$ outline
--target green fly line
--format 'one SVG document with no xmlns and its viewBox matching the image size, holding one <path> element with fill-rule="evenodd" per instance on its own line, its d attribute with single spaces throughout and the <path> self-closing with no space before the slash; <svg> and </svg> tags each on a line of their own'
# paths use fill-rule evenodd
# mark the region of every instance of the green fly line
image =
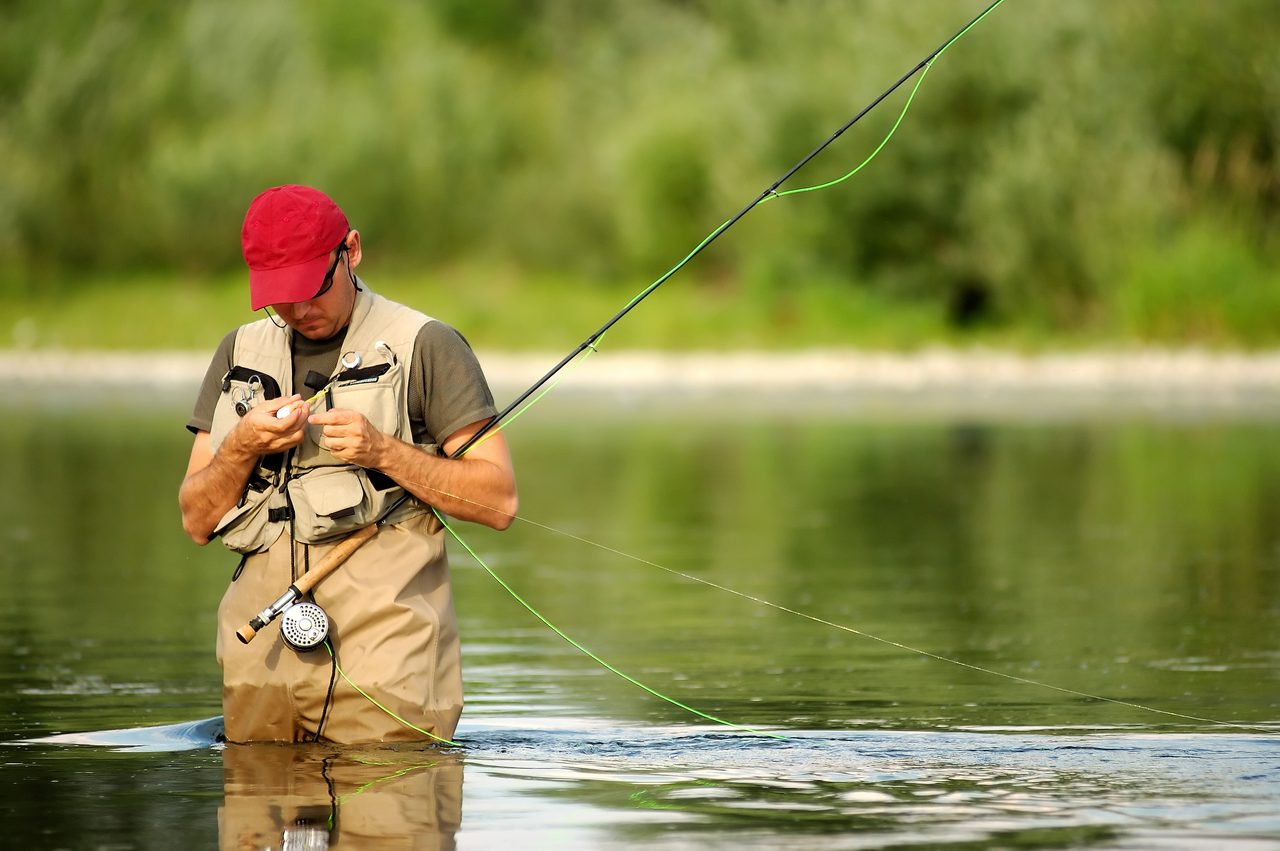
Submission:
<svg viewBox="0 0 1280 851">
<path fill-rule="evenodd" d="M 755 729 L 728 721 L 699 710 L 660 692 L 619 669 L 571 637 L 525 600 L 476 553 L 446 520 L 440 512 L 434 511 L 437 517 L 449 533 L 495 581 L 499 583 L 516 601 L 562 639 L 617 676 L 658 698 L 704 719 L 748 733 L 784 740 L 788 737 L 775 733 Z"/>
<path fill-rule="evenodd" d="M 809 621 L 929 659 L 1005 680 L 1073 696 L 1182 720 L 1247 730 L 1274 732 L 1271 726 L 1226 721 L 1169 710 L 1074 689 L 977 665 L 919 648 L 824 618 L 691 574 L 664 565 L 660 563 L 520 515 L 509 515 L 515 520 L 600 550 L 665 572 L 669 574 Z M 705 719 L 750 733 L 777 738 L 786 738 L 778 734 L 751 728 L 712 716 L 661 693 L 615 667 L 571 637 L 530 604 L 496 573 L 437 511 L 436 515 L 449 533 L 493 579 L 524 608 L 565 641 L 616 675 L 654 696 Z M 481 503 L 453 494 L 436 490 L 442 495 L 488 509 Z"/>
<path fill-rule="evenodd" d="M 615 315 L 529 388 L 463 445 L 461 452 L 489 436 L 490 431 L 499 431 L 514 410 L 519 417 L 548 393 L 544 391 L 530 401 L 531 395 L 583 352 L 596 352 L 596 344 L 624 316 L 685 266 L 707 246 L 761 203 L 788 195 L 836 186 L 857 174 L 880 153 L 896 132 L 934 62 L 981 21 L 1003 4 L 1006 0 L 996 0 L 972 20 L 903 76 L 816 148 L 797 163 L 750 203 L 711 232 L 674 266 L 638 293 Z M 812 186 L 778 192 L 778 188 L 812 160 L 910 78 L 920 73 L 895 123 L 868 157 L 842 177 Z"/>
<path fill-rule="evenodd" d="M 926 658 L 1025 685 L 1047 689 L 1076 697 L 1115 705 L 1183 720 L 1241 729 L 1270 731 L 1269 727 L 1231 722 L 1173 711 L 1081 691 L 988 668 L 937 654 L 823 618 L 699 577 L 670 568 L 655 562 L 521 516 L 514 516 L 517 520 L 576 541 L 770 608 Z M 475 552 L 449 523 L 437 512 L 446 530 L 498 584 L 524 608 L 562 639 L 617 676 L 658 698 L 704 719 L 753 734 L 779 738 L 784 736 L 743 726 L 708 714 L 661 693 L 614 666 L 570 636 L 524 599 Z M 752 207 L 787 196 L 827 189 L 845 182 L 861 171 L 884 149 L 903 121 L 933 63 L 961 37 L 1005 1 L 997 0 L 918 68 L 919 74 L 892 126 L 873 151 L 854 168 L 842 176 L 819 184 L 780 191 L 771 189 Z M 641 301 L 679 271 L 736 220 L 730 218 L 717 227 L 670 269 L 634 296 L 624 307 L 623 314 Z M 528 400 L 503 422 L 493 427 L 477 444 L 503 428 L 525 413 L 563 380 L 562 376 Z M 603 332 L 583 347 L 587 355 L 596 352 L 603 337 Z M 426 733 L 375 702 L 376 705 L 413 729 Z M 479 503 L 451 494 L 443 494 L 465 502 Z M 586 359 L 576 358 L 579 364 Z M 344 679 L 351 682 L 339 669 Z"/>
<path fill-rule="evenodd" d="M 1274 731 L 1269 726 L 1237 723 L 1161 709 L 1151 706 L 1090 693 L 1004 672 L 955 659 L 873 634 L 753 595 L 707 579 L 671 568 L 659 563 L 522 516 L 515 516 L 517 520 L 626 559 L 655 568 L 682 579 L 700 584 L 779 611 L 901 650 L 937 661 L 1025 685 L 1038 687 L 1078 697 L 1185 720 L 1240 729 Z"/>
<path fill-rule="evenodd" d="M 889 131 L 876 148 L 855 168 L 842 176 L 822 184 L 783 191 L 773 191 L 762 200 L 760 204 L 789 195 L 810 192 L 835 186 L 851 178 L 876 157 L 894 135 L 910 107 L 919 88 L 932 65 L 931 61 L 924 68 L 910 92 L 902 109 Z M 670 269 L 634 296 L 622 309 L 627 310 L 636 305 L 682 268 L 710 242 L 728 227 L 732 220 L 725 220 Z M 569 373 L 565 373 L 549 384 L 476 442 L 477 446 L 495 433 L 505 428 L 525 413 L 556 387 Z M 598 347 L 604 338 L 602 334 L 587 346 L 583 357 L 576 359 L 576 364 L 583 362 L 587 356 L 598 351 Z"/>
<path fill-rule="evenodd" d="M 331 658 L 336 670 L 343 680 L 362 696 L 368 700 L 376 707 L 398 722 L 410 729 L 423 735 L 439 743 L 457 747 L 462 747 L 459 743 L 437 735 L 416 725 L 402 717 L 373 697 L 350 678 L 337 662 L 337 658 L 328 640 L 325 640 L 324 645 Z"/>
<path fill-rule="evenodd" d="M 677 273 L 708 245 L 748 212 L 760 204 L 789 195 L 811 192 L 832 187 L 845 182 L 859 172 L 881 152 L 900 126 L 933 62 L 980 21 L 1002 4 L 1005 0 L 996 0 L 990 6 L 875 101 L 789 172 L 743 211 L 719 225 L 676 264 L 633 297 L 609 324 L 587 340 L 574 355 L 562 362 L 560 366 L 566 365 L 569 360 L 585 361 L 585 356 L 577 359 L 576 354 L 595 352 L 609 327 L 665 282 Z M 918 71 L 919 75 L 894 123 L 881 141 L 866 158 L 853 169 L 841 177 L 820 184 L 777 192 L 777 187 L 876 105 L 899 85 Z M 750 728 L 711 715 L 681 702 L 660 692 L 617 668 L 571 637 L 524 599 L 506 582 L 485 563 L 438 511 L 436 513 L 446 530 L 504 590 L 524 608 L 565 641 L 611 672 L 653 696 L 709 721 L 746 732 L 778 739 L 786 739 L 779 734 Z M 637 557 L 627 556 L 675 574 L 796 615 L 926 656 L 1003 677 L 1037 685 L 1046 685 L 1014 676 L 984 669 L 919 650 L 833 623 L 694 577 L 685 575 Z M 455 457 L 461 457 L 470 449 L 488 439 L 525 413 L 561 382 L 563 375 L 532 397 L 516 404 L 514 413 L 498 415 L 506 421 L 489 425 L 483 434 L 466 444 Z M 446 744 L 456 744 L 419 728 L 386 708 L 353 682 L 339 667 L 339 673 L 345 681 L 390 716 L 414 730 Z M 1094 696 L 1052 686 L 1047 687 L 1080 696 L 1132 706 L 1136 705 Z M 581 538 L 576 539 L 622 555 L 626 554 Z M 1166 712 L 1165 714 L 1201 721 L 1211 721 Z M 546 529 L 558 531 L 517 516 L 521 520 Z M 455 495 L 449 495 L 464 502 L 475 502 Z M 550 375 L 541 379 L 544 384 Z"/>
</svg>

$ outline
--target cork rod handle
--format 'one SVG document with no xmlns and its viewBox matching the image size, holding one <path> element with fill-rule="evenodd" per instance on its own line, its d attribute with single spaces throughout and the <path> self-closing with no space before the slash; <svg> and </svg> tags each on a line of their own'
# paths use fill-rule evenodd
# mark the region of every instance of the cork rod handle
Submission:
<svg viewBox="0 0 1280 851">
<path fill-rule="evenodd" d="M 342 540 L 305 574 L 294 583 L 294 587 L 303 595 L 308 593 L 322 580 L 339 567 L 356 551 L 377 533 L 378 527 L 375 523 L 358 530 Z"/>
<path fill-rule="evenodd" d="M 281 598 L 251 620 L 235 633 L 241 643 L 248 644 L 258 632 L 293 602 L 310 592 L 318 583 L 344 563 L 351 555 L 375 535 L 378 530 L 377 524 L 372 524 L 356 531 L 338 543 L 309 571 L 289 588 Z"/>
</svg>

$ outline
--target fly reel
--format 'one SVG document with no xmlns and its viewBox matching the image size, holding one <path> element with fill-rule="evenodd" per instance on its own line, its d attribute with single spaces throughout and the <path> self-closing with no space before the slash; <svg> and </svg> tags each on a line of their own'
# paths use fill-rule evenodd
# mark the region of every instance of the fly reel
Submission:
<svg viewBox="0 0 1280 851">
<path fill-rule="evenodd" d="M 291 647 L 299 651 L 311 650 L 320 645 L 326 640 L 329 632 L 329 620 L 323 609 L 314 602 L 299 602 L 285 609 L 280 618 L 280 633 L 285 642 Z"/>
</svg>

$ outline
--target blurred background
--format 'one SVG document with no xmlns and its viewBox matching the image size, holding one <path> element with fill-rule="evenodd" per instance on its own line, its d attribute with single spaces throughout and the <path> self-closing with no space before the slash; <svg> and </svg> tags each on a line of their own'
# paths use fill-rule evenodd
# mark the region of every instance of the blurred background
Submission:
<svg viewBox="0 0 1280 851">
<path fill-rule="evenodd" d="M 566 348 L 592 330 L 980 10 L 983 3 L 948 0 L 607 0 L 436 0 L 432 2 L 85 2 L 6 2 L 0 60 L 0 348 L 206 349 L 249 314 L 238 235 L 247 202 L 265 187 L 290 181 L 318 185 L 337 199 L 366 240 L 365 275 L 375 288 L 462 327 L 476 345 L 507 350 Z M 1079 0 L 1073 3 L 1007 2 L 948 51 L 933 68 L 896 136 L 874 162 L 846 184 L 760 207 L 693 263 L 619 331 L 624 346 L 651 348 L 911 347 L 977 343 L 1023 348 L 1150 345 L 1261 349 L 1280 339 L 1280 176 L 1280 19 L 1271 0 Z M 906 100 L 905 86 L 787 184 L 812 185 L 847 172 L 879 144 Z"/>
</svg>

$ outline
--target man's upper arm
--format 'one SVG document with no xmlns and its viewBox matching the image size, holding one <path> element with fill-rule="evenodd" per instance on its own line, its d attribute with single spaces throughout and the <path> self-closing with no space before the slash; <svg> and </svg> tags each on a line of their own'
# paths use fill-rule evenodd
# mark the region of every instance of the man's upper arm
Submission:
<svg viewBox="0 0 1280 851">
<path fill-rule="evenodd" d="M 470 459 L 484 460 L 498 467 L 514 481 L 514 469 L 504 435 L 499 431 L 492 431 L 471 447 L 463 457 Z M 485 419 L 474 422 L 454 432 L 443 442 L 442 447 L 446 455 L 451 456 L 489 421 Z"/>
<path fill-rule="evenodd" d="M 415 443 L 437 443 L 443 447 L 456 434 L 466 432 L 478 421 L 486 421 L 496 413 L 492 395 L 477 359 L 464 338 L 454 328 L 434 319 L 423 326 L 415 342 L 415 356 L 410 372 L 409 402 Z"/>
<path fill-rule="evenodd" d="M 215 407 L 221 392 L 221 384 L 222 378 L 232 366 L 235 339 L 239 330 L 233 330 L 223 338 L 215 352 L 201 384 L 193 409 L 192 415 L 187 424 L 187 429 L 194 434 L 202 430 L 207 432 L 211 429 Z"/>
<path fill-rule="evenodd" d="M 212 462 L 212 455 L 209 431 L 197 431 L 194 438 L 187 470 L 184 479 L 206 468 Z"/>
</svg>

